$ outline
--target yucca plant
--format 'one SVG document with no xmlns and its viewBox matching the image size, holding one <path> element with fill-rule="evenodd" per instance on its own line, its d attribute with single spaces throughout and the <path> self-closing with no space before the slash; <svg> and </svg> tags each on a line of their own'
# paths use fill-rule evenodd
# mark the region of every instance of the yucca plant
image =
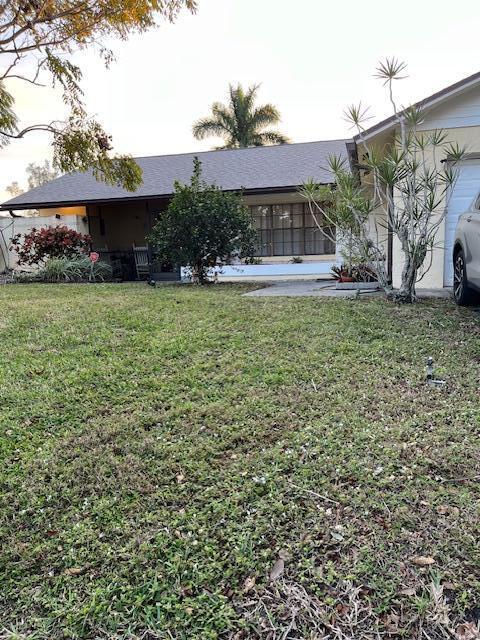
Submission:
<svg viewBox="0 0 480 640">
<path fill-rule="evenodd" d="M 371 267 L 388 295 L 401 302 L 413 302 L 416 298 L 415 286 L 429 270 L 437 233 L 446 215 L 449 195 L 457 178 L 456 164 L 464 157 L 465 149 L 449 142 L 444 131 L 422 131 L 418 129 L 424 118 L 422 111 L 415 107 L 398 110 L 393 91 L 394 81 L 404 78 L 405 64 L 395 59 L 388 59 L 378 65 L 377 76 L 385 85 L 397 125 L 395 136 L 388 146 L 380 149 L 371 146 L 364 135 L 368 113 L 361 105 L 349 106 L 344 114 L 358 133 L 359 146 L 365 150 L 357 171 L 364 173 L 365 184 L 361 183 L 344 160 L 337 157 L 330 158 L 330 169 L 335 178 L 336 187 L 333 191 L 309 181 L 300 191 L 308 202 L 314 219 L 322 216 L 337 229 L 337 240 Z M 385 262 L 385 232 L 396 238 L 403 255 L 403 265 L 399 290 L 393 290 Z M 319 231 L 324 232 L 325 226 L 318 223 Z"/>
</svg>

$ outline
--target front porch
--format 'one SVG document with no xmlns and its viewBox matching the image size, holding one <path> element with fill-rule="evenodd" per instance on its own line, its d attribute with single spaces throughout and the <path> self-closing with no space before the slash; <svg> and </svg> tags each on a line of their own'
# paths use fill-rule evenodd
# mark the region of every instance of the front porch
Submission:
<svg viewBox="0 0 480 640">
<path fill-rule="evenodd" d="M 299 201 L 298 192 L 245 197 L 245 202 L 249 209 L 258 235 L 258 246 L 255 258 L 248 264 L 241 262 L 222 268 L 223 277 L 245 279 L 262 277 L 291 276 L 328 276 L 335 261 L 335 243 L 324 235 L 316 226 L 306 204 Z M 186 270 L 159 261 L 148 244 L 147 239 L 156 220 L 168 206 L 168 197 L 148 200 L 100 204 L 87 206 L 88 231 L 92 238 L 92 249 L 100 254 L 101 258 L 112 266 L 114 278 L 124 280 L 140 280 L 150 278 L 157 280 L 180 280 Z"/>
<path fill-rule="evenodd" d="M 89 205 L 87 209 L 88 231 L 92 239 L 92 249 L 100 254 L 100 258 L 111 265 L 114 278 L 127 281 L 152 279 L 170 281 L 180 280 L 180 269 L 157 260 L 153 251 L 148 245 L 147 239 L 155 220 L 168 205 L 168 199 L 138 201 L 110 204 Z"/>
</svg>

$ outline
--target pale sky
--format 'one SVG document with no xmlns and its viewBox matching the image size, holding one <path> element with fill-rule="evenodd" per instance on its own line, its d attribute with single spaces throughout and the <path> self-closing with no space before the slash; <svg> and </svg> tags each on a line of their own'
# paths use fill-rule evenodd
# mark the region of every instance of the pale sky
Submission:
<svg viewBox="0 0 480 640">
<path fill-rule="evenodd" d="M 184 12 L 174 25 L 164 24 L 150 33 L 132 37 L 128 42 L 109 42 L 118 58 L 109 70 L 104 69 L 97 54 L 82 52 L 75 59 L 83 68 L 87 107 L 112 135 L 116 150 L 139 156 L 206 150 L 218 144 L 218 140 L 195 141 L 191 133 L 193 120 L 208 114 L 212 101 L 225 101 L 228 83 L 261 84 L 259 101 L 275 103 L 282 115 L 281 130 L 294 142 L 351 137 L 342 113 L 347 104 L 360 102 L 371 107 L 372 124 L 390 114 L 385 92 L 374 76 L 377 60 L 394 55 L 408 63 L 409 78 L 397 83 L 397 94 L 402 105 L 418 100 L 480 69 L 480 15 L 478 0 L 404 0 L 399 4 L 381 0 L 338 0 L 334 3 L 314 0 L 200 0 L 196 16 Z M 6 199 L 5 186 L 14 180 L 25 183 L 25 167 L 30 162 L 51 158 L 48 134 L 34 134 L 0 150 L 0 198 Z M 51 120 L 62 115 L 62 105 L 53 89 L 24 86 L 16 81 L 14 92 L 23 125 Z"/>
</svg>

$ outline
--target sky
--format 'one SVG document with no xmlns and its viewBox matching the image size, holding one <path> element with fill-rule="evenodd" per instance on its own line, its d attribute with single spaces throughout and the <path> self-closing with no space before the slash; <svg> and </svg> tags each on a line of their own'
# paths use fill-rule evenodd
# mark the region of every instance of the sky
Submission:
<svg viewBox="0 0 480 640">
<path fill-rule="evenodd" d="M 453 4 L 444 0 L 403 0 L 397 11 L 394 3 L 383 0 L 341 0 L 326 2 L 318 0 L 199 0 L 199 8 L 195 16 L 183 11 L 175 24 L 162 23 L 150 33 L 132 36 L 128 42 L 111 41 L 107 43 L 114 51 L 117 59 L 108 70 L 104 68 L 96 52 L 81 52 L 74 57 L 83 70 L 83 86 L 88 111 L 97 117 L 112 136 L 116 151 L 140 156 L 208 150 L 220 142 L 214 138 L 196 142 L 191 133 L 192 124 L 197 118 L 208 115 L 211 102 L 225 100 L 229 83 L 260 84 L 259 101 L 275 103 L 282 115 L 281 131 L 294 142 L 350 137 L 353 133 L 342 114 L 347 105 L 360 102 L 370 108 L 371 124 L 391 114 L 384 88 L 374 76 L 377 61 L 393 55 L 408 64 L 409 77 L 395 84 L 399 104 L 406 105 L 480 70 L 480 51 L 478 40 L 480 13 L 477 0 L 458 0 Z M 35 133 L 0 150 L 0 200 L 7 199 L 6 186 L 14 180 L 26 185 L 25 168 L 28 163 L 52 159 L 49 134 Z M 40 88 L 11 81 L 22 126 L 62 117 L 63 108 L 58 92 L 48 87 Z"/>
</svg>

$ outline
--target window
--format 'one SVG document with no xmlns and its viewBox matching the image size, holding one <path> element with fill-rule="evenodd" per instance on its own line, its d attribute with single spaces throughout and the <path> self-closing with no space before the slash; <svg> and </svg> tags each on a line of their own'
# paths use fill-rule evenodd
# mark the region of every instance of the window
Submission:
<svg viewBox="0 0 480 640">
<path fill-rule="evenodd" d="M 325 236 L 317 226 L 310 213 L 306 203 L 293 203 L 291 204 L 257 205 L 250 208 L 258 239 L 256 255 L 260 257 L 273 256 L 318 255 L 335 254 L 335 243 Z M 329 235 L 335 234 L 330 231 Z"/>
</svg>

